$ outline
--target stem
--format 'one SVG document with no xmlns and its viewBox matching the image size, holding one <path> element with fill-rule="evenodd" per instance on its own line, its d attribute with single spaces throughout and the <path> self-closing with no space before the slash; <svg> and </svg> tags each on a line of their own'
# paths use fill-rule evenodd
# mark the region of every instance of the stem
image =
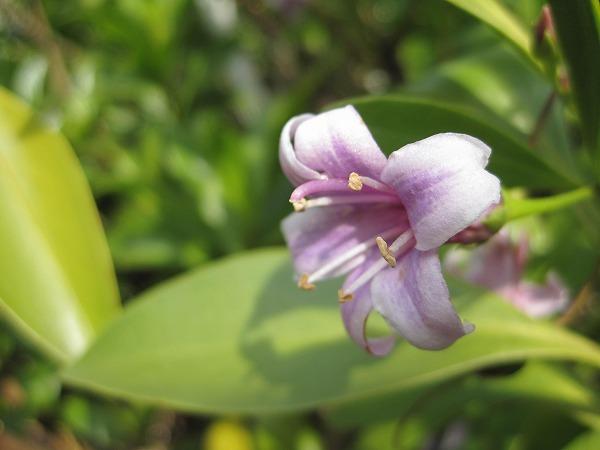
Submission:
<svg viewBox="0 0 600 450">
<path fill-rule="evenodd" d="M 552 196 L 540 198 L 516 199 L 506 196 L 505 203 L 492 212 L 485 222 L 485 225 L 495 230 L 499 229 L 505 224 L 509 222 L 526 216 L 535 215 L 556 211 L 576 204 L 594 198 L 594 189 L 586 186 L 564 193 Z"/>
<path fill-rule="evenodd" d="M 566 311 L 557 319 L 557 323 L 564 326 L 569 325 L 576 321 L 580 316 L 590 308 L 591 303 L 597 295 L 597 291 L 600 275 L 600 261 L 596 266 L 591 277 L 584 285 L 579 292 L 574 300 Z"/>
<path fill-rule="evenodd" d="M 557 95 L 556 91 L 552 90 L 552 91 L 546 100 L 538 116 L 537 120 L 528 140 L 529 147 L 533 147 L 536 145 L 542 131 L 552 110 L 553 105 Z"/>
</svg>

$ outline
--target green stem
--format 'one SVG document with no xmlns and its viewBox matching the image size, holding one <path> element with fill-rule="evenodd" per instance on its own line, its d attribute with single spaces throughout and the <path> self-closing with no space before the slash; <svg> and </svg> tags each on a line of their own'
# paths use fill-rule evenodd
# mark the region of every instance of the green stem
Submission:
<svg viewBox="0 0 600 450">
<path fill-rule="evenodd" d="M 594 197 L 594 189 L 590 187 L 582 187 L 572 191 L 552 196 L 540 198 L 531 198 L 519 199 L 506 197 L 503 205 L 493 211 L 485 222 L 487 226 L 495 230 L 499 229 L 505 224 L 509 222 L 526 216 L 535 215 L 556 211 L 576 204 Z"/>
</svg>

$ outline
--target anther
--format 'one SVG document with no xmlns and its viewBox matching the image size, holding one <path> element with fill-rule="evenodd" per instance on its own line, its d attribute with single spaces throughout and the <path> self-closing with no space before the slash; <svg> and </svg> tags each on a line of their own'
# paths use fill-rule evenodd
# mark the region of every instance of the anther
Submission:
<svg viewBox="0 0 600 450">
<path fill-rule="evenodd" d="M 355 172 L 351 172 L 348 178 L 348 187 L 353 190 L 356 191 L 361 191 L 363 187 L 363 183 L 359 174 Z"/>
<path fill-rule="evenodd" d="M 292 204 L 295 212 L 300 212 L 305 211 L 307 204 L 307 202 L 306 198 L 303 198 L 297 201 L 291 201 Z"/>
<path fill-rule="evenodd" d="M 396 259 L 392 254 L 385 240 L 380 236 L 378 236 L 375 241 L 379 250 L 381 255 L 388 264 L 392 268 L 396 266 Z"/>
<path fill-rule="evenodd" d="M 298 282 L 298 284 L 297 282 L 298 287 L 304 290 L 310 291 L 315 289 L 315 285 L 309 282 L 309 276 L 308 274 L 304 274 L 299 277 Z"/>
<path fill-rule="evenodd" d="M 340 304 L 345 303 L 351 301 L 353 298 L 353 294 L 351 293 L 346 293 L 341 289 L 339 289 L 338 292 L 338 300 Z"/>
</svg>

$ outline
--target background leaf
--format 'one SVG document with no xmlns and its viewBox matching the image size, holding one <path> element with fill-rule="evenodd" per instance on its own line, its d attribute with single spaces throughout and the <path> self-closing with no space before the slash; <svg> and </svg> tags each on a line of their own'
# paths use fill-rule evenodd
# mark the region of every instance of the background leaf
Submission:
<svg viewBox="0 0 600 450">
<path fill-rule="evenodd" d="M 577 172 L 574 155 L 569 145 L 567 128 L 564 119 L 565 107 L 560 97 L 554 95 L 554 89 L 550 82 L 537 71 L 533 70 L 514 50 L 504 45 L 498 45 L 439 65 L 429 71 L 420 79 L 410 84 L 402 90 L 406 94 L 419 96 L 457 106 L 467 107 L 472 111 L 476 111 L 478 119 L 485 120 L 492 125 L 513 134 L 522 142 L 528 142 L 530 150 L 560 169 L 567 175 L 576 176 Z M 539 124 L 540 116 L 544 114 L 543 121 Z M 548 106 L 551 110 L 546 114 Z"/>
<path fill-rule="evenodd" d="M 534 66 L 541 67 L 532 52 L 531 36 L 524 24 L 509 10 L 497 0 L 447 0 L 447 1 L 475 17 L 489 26 L 504 37 L 524 55 L 525 55 Z"/>
<path fill-rule="evenodd" d="M 472 290 L 464 290 L 455 297 L 465 319 L 476 324 L 477 331 L 443 352 L 429 352 L 401 343 L 389 357 L 380 359 L 368 356 L 351 342 L 343 329 L 335 299 L 338 282 L 325 283 L 311 294 L 295 289 L 286 251 L 280 250 L 261 250 L 226 259 L 210 267 L 188 274 L 149 292 L 130 306 L 122 317 L 115 321 L 84 356 L 65 372 L 64 379 L 70 384 L 114 395 L 196 412 L 264 413 L 280 410 L 305 409 L 399 391 L 416 386 L 447 380 L 477 368 L 529 358 L 569 359 L 600 366 L 600 351 L 596 345 L 565 330 L 525 318 L 492 295 L 474 296 Z"/>
<path fill-rule="evenodd" d="M 86 181 L 68 142 L 59 134 L 50 130 L 39 122 L 28 107 L 5 90 L 0 89 L 0 271 L 3 275 L 0 281 L 0 309 L 12 324 L 29 339 L 55 358 L 63 359 L 74 356 L 84 350 L 89 341 L 119 310 L 119 301 L 110 257 L 96 209 Z"/>
<path fill-rule="evenodd" d="M 586 433 L 580 436 L 568 444 L 563 450 L 588 450 L 600 447 L 600 431 L 595 431 Z"/>
<path fill-rule="evenodd" d="M 593 392 L 566 371 L 548 363 L 533 362 L 524 366 L 512 368 L 516 373 L 501 374 L 508 368 L 500 366 L 497 370 L 500 374 L 495 376 L 493 367 L 490 374 L 473 374 L 462 379 L 445 384 L 433 389 L 427 386 L 391 395 L 376 396 L 360 402 L 333 407 L 327 411 L 327 417 L 331 422 L 344 427 L 374 423 L 401 417 L 406 414 L 427 408 L 427 415 L 434 415 L 437 421 L 444 421 L 453 416 L 459 415 L 468 402 L 508 402 L 532 405 L 536 403 L 553 408 L 561 408 L 572 413 L 583 411 L 589 411 L 598 409 L 598 400 Z"/>
<path fill-rule="evenodd" d="M 579 114 L 584 142 L 588 145 L 590 150 L 595 150 L 600 132 L 600 68 L 600 33 L 592 5 L 592 0 L 578 0 L 567 2 L 556 0 L 550 0 L 559 42 L 568 67 L 570 84 Z"/>
<path fill-rule="evenodd" d="M 470 134 L 482 140 L 493 148 L 489 169 L 500 177 L 504 186 L 520 186 L 532 188 L 564 188 L 575 185 L 573 181 L 538 155 L 528 149 L 526 145 L 506 131 L 495 127 L 480 119 L 466 108 L 460 108 L 446 103 L 400 96 L 387 96 L 351 100 L 358 110 L 384 152 L 388 154 L 404 145 L 440 132 L 458 132 Z"/>
</svg>

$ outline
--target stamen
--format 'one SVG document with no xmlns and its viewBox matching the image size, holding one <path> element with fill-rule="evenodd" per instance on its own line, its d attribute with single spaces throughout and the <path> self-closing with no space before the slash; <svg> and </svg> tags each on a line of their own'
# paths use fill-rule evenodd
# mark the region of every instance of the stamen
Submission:
<svg viewBox="0 0 600 450">
<path fill-rule="evenodd" d="M 294 206 L 294 210 L 298 212 L 304 211 L 309 208 L 334 205 L 371 203 L 376 204 L 387 203 L 400 204 L 399 199 L 393 196 L 384 194 L 365 194 L 367 193 L 358 195 L 326 196 L 311 199 L 303 199 L 297 202 L 293 201 L 291 202 Z"/>
<path fill-rule="evenodd" d="M 341 178 L 321 180 L 311 180 L 306 182 L 295 188 L 290 197 L 290 201 L 297 201 L 304 198 L 319 196 L 325 193 L 331 194 L 336 193 L 345 194 L 351 194 L 357 191 L 350 184 L 352 178 L 352 185 L 358 187 L 357 180 L 363 185 L 361 189 L 357 189 L 362 193 L 381 194 L 386 194 L 397 197 L 395 191 L 388 186 L 376 180 L 353 173 L 346 179 Z M 365 186 L 369 189 L 364 189 Z"/>
<path fill-rule="evenodd" d="M 364 176 L 361 176 L 360 178 L 363 185 L 374 189 L 383 193 L 387 193 L 396 195 L 396 192 L 392 188 L 385 184 L 372 178 Z"/>
<path fill-rule="evenodd" d="M 392 254 L 385 240 L 380 236 L 378 236 L 375 241 L 381 254 L 384 259 L 388 264 L 392 268 L 396 266 L 396 258 Z"/>
<path fill-rule="evenodd" d="M 304 198 L 299 199 L 301 200 L 295 201 L 289 201 L 292 203 L 294 211 L 296 212 L 300 212 L 305 211 L 308 201 Z"/>
<path fill-rule="evenodd" d="M 342 304 L 351 301 L 353 298 L 353 294 L 351 293 L 346 293 L 341 289 L 339 289 L 338 292 L 338 300 L 340 304 Z"/>
<path fill-rule="evenodd" d="M 366 251 L 373 246 L 373 242 L 372 238 L 358 244 L 324 264 L 316 271 L 306 277 L 305 282 L 309 284 L 319 281 L 344 264 Z M 395 227 L 382 233 L 381 236 L 384 236 L 388 238 L 392 238 L 405 230 L 407 227 Z"/>
<path fill-rule="evenodd" d="M 351 293 L 356 291 L 361 287 L 372 279 L 372 277 L 385 268 L 388 264 L 388 262 L 383 260 L 379 260 L 374 263 L 347 288 L 347 291 Z M 409 229 L 400 235 L 389 247 L 390 253 L 399 256 L 405 252 L 409 248 L 413 241 L 413 232 Z"/>
<path fill-rule="evenodd" d="M 310 291 L 314 290 L 316 286 L 313 284 L 309 282 L 309 275 L 307 274 L 302 274 L 299 278 L 297 283 L 298 287 L 304 290 Z"/>
<path fill-rule="evenodd" d="M 358 191 L 362 190 L 363 187 L 363 183 L 359 174 L 355 172 L 353 172 L 349 175 L 348 182 L 348 187 L 354 191 Z"/>
</svg>

